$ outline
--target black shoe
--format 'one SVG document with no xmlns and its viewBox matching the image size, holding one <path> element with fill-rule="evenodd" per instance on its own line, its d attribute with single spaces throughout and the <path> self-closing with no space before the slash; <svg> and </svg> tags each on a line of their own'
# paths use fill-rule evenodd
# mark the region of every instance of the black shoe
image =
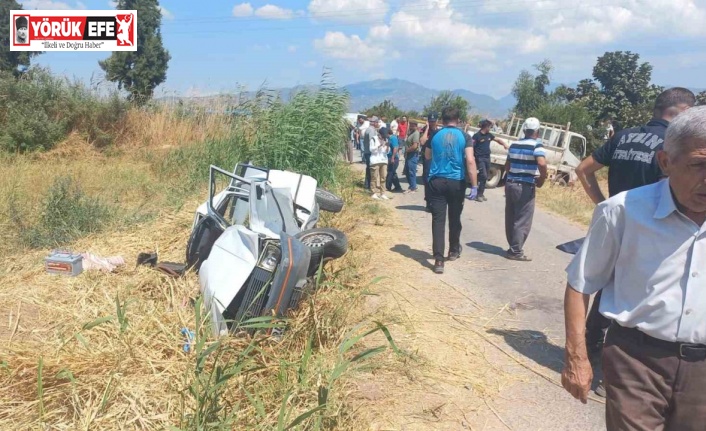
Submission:
<svg viewBox="0 0 706 431">
<path fill-rule="evenodd" d="M 529 257 L 523 254 L 519 255 L 510 253 L 507 253 L 506 256 L 507 259 L 512 260 L 518 261 L 529 262 L 533 260 Z"/>
<path fill-rule="evenodd" d="M 461 251 L 460 246 L 458 251 L 450 252 L 447 258 L 447 261 L 454 261 L 460 258 L 461 254 Z"/>
<path fill-rule="evenodd" d="M 442 260 L 437 259 L 435 262 L 434 268 L 434 272 L 437 274 L 443 274 L 444 270 L 444 261 Z"/>
</svg>

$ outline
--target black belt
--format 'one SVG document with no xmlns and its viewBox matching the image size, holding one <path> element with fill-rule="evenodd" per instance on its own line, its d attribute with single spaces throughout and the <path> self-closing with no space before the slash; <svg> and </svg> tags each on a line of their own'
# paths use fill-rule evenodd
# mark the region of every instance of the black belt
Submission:
<svg viewBox="0 0 706 431">
<path fill-rule="evenodd" d="M 515 180 L 511 179 L 506 179 L 506 183 L 510 183 L 521 184 L 526 185 L 535 186 L 535 183 L 531 183 L 526 181 Z"/>
<path fill-rule="evenodd" d="M 627 328 L 613 322 L 608 331 L 630 338 L 634 339 L 643 344 L 658 348 L 667 351 L 683 360 L 692 361 L 702 361 L 706 360 L 706 345 L 700 344 L 667 341 L 656 338 L 642 332 L 635 328 Z"/>
</svg>

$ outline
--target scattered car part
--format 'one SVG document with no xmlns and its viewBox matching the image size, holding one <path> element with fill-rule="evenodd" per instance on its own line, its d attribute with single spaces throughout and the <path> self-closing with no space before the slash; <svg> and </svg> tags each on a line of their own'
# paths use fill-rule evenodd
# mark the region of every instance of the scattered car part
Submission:
<svg viewBox="0 0 706 431">
<path fill-rule="evenodd" d="M 343 209 L 344 203 L 343 199 L 332 193 L 324 189 L 318 188 L 316 190 L 316 200 L 321 210 L 335 213 L 339 213 Z"/>
</svg>

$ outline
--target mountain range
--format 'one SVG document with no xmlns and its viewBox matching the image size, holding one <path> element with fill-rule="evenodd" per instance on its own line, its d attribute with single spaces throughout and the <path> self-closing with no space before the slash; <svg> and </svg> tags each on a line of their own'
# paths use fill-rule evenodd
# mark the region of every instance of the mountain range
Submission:
<svg viewBox="0 0 706 431">
<path fill-rule="evenodd" d="M 381 79 L 350 84 L 340 88 L 345 91 L 349 94 L 348 112 L 359 112 L 388 100 L 402 110 L 407 111 L 413 110 L 421 112 L 431 99 L 439 94 L 441 90 L 431 89 L 409 81 L 398 79 Z M 455 95 L 459 95 L 469 102 L 472 113 L 490 117 L 500 117 L 506 115 L 516 102 L 511 94 L 498 100 L 488 95 L 475 93 L 464 89 L 457 89 L 452 91 Z M 155 98 L 159 101 L 189 100 L 193 102 L 201 103 L 212 102 L 215 98 L 221 101 L 237 97 L 234 95 L 220 95 L 193 97 L 169 97 Z M 319 86 L 311 85 L 303 85 L 290 88 L 282 88 L 271 90 L 276 93 L 285 101 L 289 100 L 293 93 L 303 90 L 316 90 Z M 255 92 L 245 92 L 245 97 L 252 97 Z"/>
<path fill-rule="evenodd" d="M 350 95 L 349 111 L 358 112 L 379 104 L 388 99 L 399 108 L 405 111 L 411 110 L 422 111 L 423 107 L 429 103 L 432 98 L 436 96 L 442 91 L 428 88 L 412 82 L 399 79 L 384 79 L 355 83 L 343 87 Z M 471 107 L 471 112 L 490 117 L 500 117 L 506 115 L 516 102 L 511 94 L 498 100 L 488 95 L 475 93 L 464 89 L 456 89 L 451 92 L 466 99 Z"/>
</svg>

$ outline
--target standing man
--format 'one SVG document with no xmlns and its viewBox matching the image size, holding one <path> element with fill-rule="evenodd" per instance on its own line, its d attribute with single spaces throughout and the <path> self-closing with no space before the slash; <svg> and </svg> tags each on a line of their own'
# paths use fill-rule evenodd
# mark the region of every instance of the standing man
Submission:
<svg viewBox="0 0 706 431">
<path fill-rule="evenodd" d="M 406 116 L 402 116 L 400 121 L 398 125 L 398 135 L 400 139 L 404 141 L 407 137 L 408 125 L 407 118 Z"/>
<path fill-rule="evenodd" d="M 389 134 L 396 136 L 398 135 L 398 127 L 399 129 L 398 116 L 391 121 L 389 128 L 391 133 Z"/>
<path fill-rule="evenodd" d="M 547 168 L 544 149 L 539 137 L 540 122 L 537 118 L 531 117 L 526 120 L 522 128 L 525 138 L 510 145 L 506 161 L 505 170 L 507 174 L 505 189 L 506 202 L 505 217 L 505 227 L 507 240 L 510 247 L 507 251 L 506 257 L 511 260 L 530 262 L 532 259 L 524 254 L 523 248 L 531 229 L 535 205 L 536 187 L 542 187 L 547 177 Z M 539 177 L 535 176 L 539 169 Z"/>
<path fill-rule="evenodd" d="M 424 155 L 426 154 L 426 148 L 431 144 L 431 140 L 439 129 L 438 124 L 438 119 L 436 113 L 430 113 L 427 118 L 428 124 L 425 126 L 424 131 L 420 140 L 422 146 L 421 153 Z M 431 207 L 429 201 L 429 196 L 428 177 L 430 166 L 430 160 L 423 156 L 422 165 L 422 175 L 425 186 L 424 189 L 424 197 L 426 204 L 426 211 L 431 213 Z"/>
<path fill-rule="evenodd" d="M 435 133 L 430 143 L 425 150 L 425 159 L 430 161 L 429 178 L 427 187 L 429 191 L 429 202 L 432 212 L 433 255 L 435 259 L 434 272 L 441 275 L 444 271 L 445 233 L 446 218 L 448 209 L 449 229 L 449 249 L 448 260 L 453 261 L 459 258 L 461 254 L 460 234 L 462 229 L 461 216 L 463 209 L 465 193 L 468 182 L 472 184 L 473 188 L 477 188 L 477 175 L 472 143 L 469 135 L 458 128 L 459 112 L 457 108 L 448 106 L 442 110 L 442 119 L 444 127 Z"/>
<path fill-rule="evenodd" d="M 371 154 L 370 159 L 372 199 L 378 199 L 389 200 L 384 191 L 387 176 L 388 156 L 388 151 L 387 140 L 389 136 L 388 128 L 380 128 L 375 137 L 371 137 L 369 142 Z"/>
<path fill-rule="evenodd" d="M 399 165 L 399 137 L 394 135 L 389 136 L 388 145 L 389 148 L 388 153 L 388 163 L 386 183 L 386 190 L 397 193 L 399 193 L 403 191 L 401 187 L 397 173 Z"/>
<path fill-rule="evenodd" d="M 591 293 L 603 291 L 600 312 L 613 321 L 608 329 L 603 354 L 606 395 L 606 424 L 608 430 L 637 430 L 698 431 L 706 427 L 706 331 L 706 283 L 706 105 L 689 109 L 676 117 L 668 126 L 663 150 L 657 153 L 658 163 L 668 179 L 619 194 L 599 204 L 595 210 L 590 228 L 581 248 L 567 268 L 567 283 L 565 298 L 566 349 L 562 385 L 574 397 L 586 404 L 593 377 L 584 337 L 586 312 Z"/>
<path fill-rule="evenodd" d="M 605 166 L 609 166 L 608 179 L 609 197 L 639 187 L 655 183 L 661 179 L 663 175 L 655 155 L 662 149 L 668 124 L 680 113 L 694 106 L 696 102 L 695 95 L 688 89 L 676 87 L 662 92 L 655 101 L 652 120 L 643 126 L 623 130 L 616 134 L 590 156 L 582 161 L 576 169 L 576 173 L 586 192 L 595 204 L 599 204 L 606 199 L 598 184 L 595 173 Z M 596 294 L 586 322 L 586 341 L 591 359 L 595 360 L 600 357 L 606 330 L 610 324 L 609 320 L 600 314 L 599 309 L 601 298 L 600 289 Z M 604 389 L 602 384 L 598 386 L 597 394 L 604 397 Z"/>
<path fill-rule="evenodd" d="M 474 152 L 476 159 L 476 164 L 478 168 L 478 195 L 475 201 L 482 202 L 487 201 L 484 195 L 485 188 L 490 169 L 491 161 L 491 142 L 494 141 L 498 143 L 508 151 L 509 147 L 504 141 L 497 138 L 490 132 L 492 122 L 486 119 L 480 123 L 480 129 L 472 138 L 473 140 Z"/>
<path fill-rule="evenodd" d="M 420 150 L 420 134 L 417 128 L 418 125 L 416 121 L 410 122 L 408 138 L 406 139 L 405 152 L 405 174 L 409 184 L 409 189 L 404 193 L 413 193 L 417 191 L 417 181 L 416 183 L 418 160 L 418 154 Z"/>
<path fill-rule="evenodd" d="M 379 119 L 374 115 L 370 120 L 370 125 L 365 129 L 363 137 L 363 159 L 366 165 L 365 188 L 367 191 L 371 191 L 371 141 L 377 138 L 378 134 L 378 129 L 380 128 Z"/>
</svg>

